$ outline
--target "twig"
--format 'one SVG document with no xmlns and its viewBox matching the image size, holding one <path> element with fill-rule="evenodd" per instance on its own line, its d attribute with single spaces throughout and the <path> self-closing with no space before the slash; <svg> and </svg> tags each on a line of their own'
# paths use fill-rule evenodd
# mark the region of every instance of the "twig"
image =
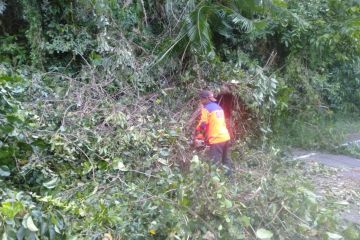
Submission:
<svg viewBox="0 0 360 240">
<path fill-rule="evenodd" d="M 295 218 L 302 222 L 302 223 L 307 224 L 309 224 L 304 220 L 302 219 L 292 212 L 284 205 L 282 204 L 283 209 L 284 209 Z"/>
<path fill-rule="evenodd" d="M 141 0 L 141 3 L 143 8 L 145 23 L 145 25 L 148 26 L 147 17 L 147 15 L 144 2 L 145 1 Z"/>
<path fill-rule="evenodd" d="M 127 170 L 127 172 L 133 172 L 142 174 L 149 177 L 160 178 L 161 178 L 161 177 L 153 175 L 143 172 L 135 170 Z"/>
<path fill-rule="evenodd" d="M 68 106 L 63 115 L 63 117 L 62 121 L 61 126 L 65 126 L 65 119 L 68 112 L 71 107 L 75 105 L 76 104 L 72 104 Z"/>
<path fill-rule="evenodd" d="M 281 204 L 281 206 L 279 210 L 274 214 L 274 216 L 271 221 L 267 224 L 266 223 L 266 227 L 273 223 L 276 218 L 277 218 L 279 214 L 282 210 L 284 206 Z"/>
</svg>

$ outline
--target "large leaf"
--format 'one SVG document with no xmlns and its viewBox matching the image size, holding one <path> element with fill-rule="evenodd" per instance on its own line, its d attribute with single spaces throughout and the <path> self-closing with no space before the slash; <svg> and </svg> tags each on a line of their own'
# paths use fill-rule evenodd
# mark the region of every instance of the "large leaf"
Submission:
<svg viewBox="0 0 360 240">
<path fill-rule="evenodd" d="M 49 189 L 52 189 L 56 187 L 58 181 L 58 177 L 56 177 L 47 182 L 43 183 L 43 186 Z"/>
<path fill-rule="evenodd" d="M 273 237 L 273 233 L 271 231 L 261 228 L 257 230 L 256 233 L 256 237 L 260 239 L 266 239 L 264 240 L 271 239 Z"/>
<path fill-rule="evenodd" d="M 327 232 L 327 234 L 329 238 L 329 239 L 333 240 L 337 240 L 342 239 L 344 238 L 340 235 L 336 233 Z"/>
<path fill-rule="evenodd" d="M 35 232 L 39 230 L 34 223 L 32 217 L 30 215 L 26 215 L 23 220 L 22 225 L 26 228 L 33 232 Z"/>
<path fill-rule="evenodd" d="M 201 1 L 193 11 L 183 18 L 182 27 L 178 36 L 169 49 L 161 56 L 157 62 L 160 62 L 169 52 L 186 39 L 187 44 L 184 44 L 184 51 L 191 49 L 196 53 L 204 54 L 211 58 L 215 56 L 215 49 L 213 39 L 216 34 L 222 35 L 226 38 L 237 38 L 238 36 L 234 35 L 234 30 L 239 28 L 243 31 L 248 33 L 250 32 L 263 31 L 266 27 L 268 22 L 271 22 L 268 16 L 278 16 L 280 13 L 288 18 L 292 18 L 290 12 L 287 12 L 286 8 L 287 4 L 285 0 L 278 0 L 274 2 L 270 1 L 240 0 L 226 0 L 224 1 Z M 187 48 L 190 44 L 191 48 Z"/>
<path fill-rule="evenodd" d="M 0 177 L 7 177 L 11 175 L 9 174 L 11 174 L 9 169 L 8 166 L 4 165 L 2 166 L 0 166 Z"/>
<path fill-rule="evenodd" d="M 240 25 L 241 29 L 247 32 L 249 32 L 253 30 L 254 28 L 252 21 L 246 18 L 240 14 L 235 12 L 229 16 L 232 18 L 233 23 Z"/>
</svg>

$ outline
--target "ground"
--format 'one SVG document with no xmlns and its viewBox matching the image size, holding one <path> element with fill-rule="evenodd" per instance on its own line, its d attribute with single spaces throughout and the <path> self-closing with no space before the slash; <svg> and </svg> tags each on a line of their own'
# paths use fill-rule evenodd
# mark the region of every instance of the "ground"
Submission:
<svg viewBox="0 0 360 240">
<path fill-rule="evenodd" d="M 360 224 L 360 160 L 356 158 L 348 156 L 296 149 L 292 151 L 292 157 L 294 160 L 303 161 L 306 163 L 306 168 L 309 169 L 309 175 L 313 181 L 316 187 L 316 194 L 321 198 L 325 197 L 334 199 L 335 204 L 342 205 L 342 218 L 350 223 Z M 352 134 L 343 145 L 344 146 L 359 144 L 360 140 L 359 134 Z"/>
</svg>

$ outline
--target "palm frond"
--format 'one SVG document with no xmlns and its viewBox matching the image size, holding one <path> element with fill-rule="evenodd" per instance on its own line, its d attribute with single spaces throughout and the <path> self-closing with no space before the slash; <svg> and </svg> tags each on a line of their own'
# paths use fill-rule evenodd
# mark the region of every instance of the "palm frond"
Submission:
<svg viewBox="0 0 360 240">
<path fill-rule="evenodd" d="M 233 36 L 234 29 L 240 29 L 245 32 L 248 33 L 256 31 L 261 31 L 266 28 L 269 15 L 272 16 L 280 15 L 284 13 L 286 4 L 285 0 L 223 0 L 221 1 L 201 1 L 193 10 L 190 14 L 183 18 L 181 29 L 177 39 L 174 44 L 177 44 L 186 38 L 187 42 L 185 52 L 190 45 L 190 49 L 195 49 L 203 54 L 214 53 L 214 48 L 213 39 L 214 33 L 218 34 L 227 38 L 232 38 Z M 168 51 L 166 51 L 167 55 L 176 45 L 172 45 Z M 290 16 L 291 12 L 286 12 L 287 16 Z M 297 22 L 302 21 L 299 18 Z"/>
<path fill-rule="evenodd" d="M 246 17 L 250 18 L 252 17 L 254 13 L 262 13 L 264 9 L 263 4 L 264 0 L 260 1 L 256 0 L 232 0 L 230 4 L 228 6 L 232 8 L 234 10 L 233 11 L 237 12 Z"/>
<path fill-rule="evenodd" d="M 240 14 L 235 12 L 230 15 L 231 18 L 233 23 L 237 25 L 240 25 L 241 29 L 247 32 L 251 32 L 254 28 L 254 26 L 252 20 L 246 18 Z"/>
<path fill-rule="evenodd" d="M 204 52 L 212 51 L 214 48 L 212 41 L 212 29 L 210 23 L 210 19 L 214 14 L 216 10 L 214 5 L 201 5 L 194 11 L 186 21 L 186 25 L 187 33 L 189 39 L 193 44 L 197 46 Z"/>
</svg>

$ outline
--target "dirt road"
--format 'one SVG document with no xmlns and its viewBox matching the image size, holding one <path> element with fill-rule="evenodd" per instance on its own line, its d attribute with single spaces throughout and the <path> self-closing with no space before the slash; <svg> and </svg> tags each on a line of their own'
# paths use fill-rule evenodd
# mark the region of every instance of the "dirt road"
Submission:
<svg viewBox="0 0 360 240">
<path fill-rule="evenodd" d="M 342 214 L 343 219 L 352 223 L 360 224 L 360 202 L 355 200 L 360 198 L 359 194 L 360 192 L 360 160 L 349 156 L 332 154 L 326 153 L 302 150 L 293 150 L 292 155 L 294 160 L 302 160 L 309 164 L 322 164 L 326 166 L 332 171 L 326 174 L 318 174 L 313 177 L 313 180 L 316 186 L 317 193 L 321 196 L 332 194 L 342 201 L 343 204 L 348 205 L 348 207 Z M 359 140 L 356 139 L 342 145 L 345 146 L 351 144 L 360 144 Z"/>
</svg>

